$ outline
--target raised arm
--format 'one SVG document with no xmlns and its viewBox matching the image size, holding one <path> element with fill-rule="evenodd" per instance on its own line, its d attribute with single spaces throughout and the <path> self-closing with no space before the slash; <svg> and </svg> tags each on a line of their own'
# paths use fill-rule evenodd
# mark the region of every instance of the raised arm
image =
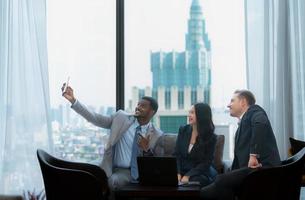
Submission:
<svg viewBox="0 0 305 200">
<path fill-rule="evenodd" d="M 63 92 L 62 94 L 65 98 L 71 102 L 71 108 L 83 117 L 88 121 L 95 125 L 100 127 L 109 129 L 111 126 L 113 119 L 114 115 L 109 116 L 105 116 L 94 112 L 89 110 L 86 106 L 82 104 L 76 99 L 74 95 L 73 90 L 70 86 L 67 87 L 65 91 L 63 91 L 65 87 L 65 84 L 63 84 L 62 91 Z"/>
</svg>

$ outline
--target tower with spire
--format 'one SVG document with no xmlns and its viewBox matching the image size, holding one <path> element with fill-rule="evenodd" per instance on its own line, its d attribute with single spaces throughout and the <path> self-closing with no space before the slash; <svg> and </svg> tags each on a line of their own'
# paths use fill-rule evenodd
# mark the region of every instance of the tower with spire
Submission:
<svg viewBox="0 0 305 200">
<path fill-rule="evenodd" d="M 185 38 L 185 51 L 181 52 L 171 51 L 173 52 L 165 52 L 161 51 L 157 52 L 151 52 L 151 69 L 153 77 L 152 92 L 155 97 L 158 98 L 158 91 L 165 90 L 165 106 L 170 109 L 171 105 L 170 98 L 173 95 L 169 94 L 174 90 L 177 90 L 177 93 L 179 108 L 183 109 L 184 106 L 179 106 L 183 104 L 186 91 L 190 91 L 191 99 L 191 104 L 199 101 L 203 101 L 210 104 L 211 69 L 211 43 L 207 34 L 205 24 L 205 20 L 203 16 L 201 5 L 199 0 L 193 0 L 190 9 L 190 16 L 188 20 L 188 29 Z"/>
<path fill-rule="evenodd" d="M 159 51 L 157 52 L 151 52 L 150 59 L 150 63 L 153 79 L 152 87 L 146 87 L 141 89 L 136 86 L 132 88 L 132 100 L 130 100 L 129 105 L 130 110 L 134 110 L 139 99 L 143 96 L 152 96 L 158 100 L 159 106 L 158 113 L 156 114 L 154 123 L 164 131 L 166 132 L 175 133 L 181 125 L 187 123 L 187 117 L 186 112 L 194 102 L 203 102 L 210 103 L 211 69 L 211 43 L 207 34 L 200 0 L 192 0 L 190 8 L 189 17 L 187 25 L 187 31 L 185 35 L 185 47 L 184 51 L 180 52 L 174 50 L 170 52 Z"/>
</svg>

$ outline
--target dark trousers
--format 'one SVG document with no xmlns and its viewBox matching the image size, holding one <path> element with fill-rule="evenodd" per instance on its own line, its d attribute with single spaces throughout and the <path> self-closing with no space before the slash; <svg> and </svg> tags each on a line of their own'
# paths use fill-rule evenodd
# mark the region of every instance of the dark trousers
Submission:
<svg viewBox="0 0 305 200">
<path fill-rule="evenodd" d="M 217 171 L 213 168 L 215 167 L 210 166 L 208 169 L 201 173 L 202 174 L 190 176 L 189 181 L 201 182 L 200 183 L 201 187 L 202 187 L 206 186 L 210 184 L 214 181 L 217 176 Z"/>
<path fill-rule="evenodd" d="M 214 183 L 202 188 L 200 192 L 200 196 L 204 199 L 209 200 L 230 200 L 234 199 L 234 195 L 237 191 L 245 177 L 251 172 L 255 170 L 256 169 L 248 168 L 243 168 L 235 170 L 217 176 Z"/>
<path fill-rule="evenodd" d="M 202 187 L 206 186 L 213 182 L 213 180 L 209 177 L 205 175 L 198 175 L 196 176 L 191 176 L 189 180 L 190 181 L 199 182 Z"/>
</svg>

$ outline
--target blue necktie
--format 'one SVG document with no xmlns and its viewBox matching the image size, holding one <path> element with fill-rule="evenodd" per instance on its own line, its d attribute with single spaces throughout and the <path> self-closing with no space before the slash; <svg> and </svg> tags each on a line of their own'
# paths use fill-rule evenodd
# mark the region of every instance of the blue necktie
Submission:
<svg viewBox="0 0 305 200">
<path fill-rule="evenodd" d="M 138 172 L 137 159 L 138 154 L 139 156 L 140 150 L 138 145 L 138 141 L 139 133 L 141 133 L 141 126 L 138 126 L 136 129 L 134 138 L 133 143 L 132 149 L 131 164 L 131 176 L 133 180 L 137 180 L 138 178 Z"/>
</svg>

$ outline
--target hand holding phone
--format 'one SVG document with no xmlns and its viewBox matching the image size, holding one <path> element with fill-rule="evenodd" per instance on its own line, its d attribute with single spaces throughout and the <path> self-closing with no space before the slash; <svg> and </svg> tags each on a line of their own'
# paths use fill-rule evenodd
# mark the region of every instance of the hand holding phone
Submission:
<svg viewBox="0 0 305 200">
<path fill-rule="evenodd" d="M 138 133 L 137 132 L 138 136 L 138 144 L 141 148 L 142 149 L 146 151 L 148 150 L 149 146 L 149 139 L 143 136 L 142 134 Z"/>
<path fill-rule="evenodd" d="M 76 100 L 73 93 L 73 89 L 69 86 L 69 83 L 70 77 L 68 77 L 67 82 L 63 84 L 63 85 L 61 89 L 62 89 L 62 96 L 63 96 L 73 104 L 74 104 L 74 103 Z"/>
<path fill-rule="evenodd" d="M 146 139 L 141 133 L 137 133 L 140 138 L 142 139 L 142 138 Z"/>
<path fill-rule="evenodd" d="M 62 93 L 64 94 L 66 92 L 69 85 L 69 83 L 70 77 L 68 77 L 67 81 L 64 85 L 64 87 Z"/>
</svg>

